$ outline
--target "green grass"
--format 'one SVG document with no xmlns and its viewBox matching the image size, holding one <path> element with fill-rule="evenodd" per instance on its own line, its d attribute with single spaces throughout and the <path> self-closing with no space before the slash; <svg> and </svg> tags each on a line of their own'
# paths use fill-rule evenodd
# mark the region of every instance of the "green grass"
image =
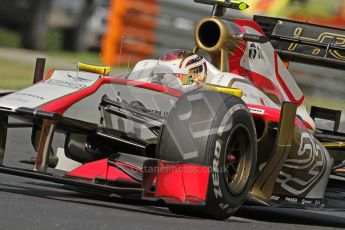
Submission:
<svg viewBox="0 0 345 230">
<path fill-rule="evenodd" d="M 19 47 L 20 45 L 20 38 L 16 32 L 9 30 L 5 28 L 1 28 L 0 26 L 0 46 L 13 47 Z"/>
<path fill-rule="evenodd" d="M 8 59 L 0 56 L 0 89 L 20 89 L 28 86 L 32 84 L 32 82 L 35 66 L 35 59 L 41 55 L 37 54 L 37 56 L 34 56 L 28 60 L 22 60 Z M 46 71 L 52 68 L 57 69 L 77 69 L 77 62 L 80 61 L 95 64 L 99 64 L 99 58 L 97 54 L 91 53 L 85 53 L 75 54 L 67 52 L 45 52 L 43 56 L 47 57 L 46 66 Z"/>
<path fill-rule="evenodd" d="M 318 97 L 310 95 L 305 95 L 305 103 L 307 107 L 307 108 L 309 112 L 312 105 L 315 106 L 331 109 L 338 110 L 342 110 L 344 113 L 345 111 L 345 106 L 344 102 L 340 99 L 339 98 L 323 97 Z"/>
<path fill-rule="evenodd" d="M 21 43 L 21 37 L 20 32 L 16 30 L 12 30 L 5 28 L 0 27 L 0 46 L 12 48 L 16 48 L 20 47 Z M 62 37 L 61 33 L 57 31 L 52 30 L 48 32 L 44 50 L 58 50 L 61 48 L 62 44 Z"/>
<path fill-rule="evenodd" d="M 0 58 L 0 88 L 3 89 L 20 89 L 30 85 L 32 82 L 34 70 L 34 66 L 30 64 L 26 63 L 21 63 L 16 61 L 8 60 Z"/>
<path fill-rule="evenodd" d="M 272 15 L 270 16 L 287 17 L 293 15 L 298 15 L 304 17 L 302 18 L 313 16 L 313 17 L 326 18 L 332 17 L 334 14 L 338 13 L 339 9 L 340 6 L 343 0 L 334 0 L 330 1 L 320 0 L 310 0 L 305 3 L 298 1 L 292 2 L 291 0 L 288 6 L 281 9 L 277 14 L 278 15 Z"/>
<path fill-rule="evenodd" d="M 0 27 L 0 47 L 9 48 L 14 48 L 14 50 L 9 49 L 8 54 L 3 51 L 0 55 L 0 89 L 19 89 L 27 86 L 31 84 L 33 76 L 35 61 L 37 57 L 47 57 L 46 70 L 50 68 L 63 69 L 69 69 L 76 68 L 78 61 L 94 64 L 100 64 L 100 57 L 98 53 L 94 52 L 90 52 L 74 53 L 61 51 L 62 45 L 62 36 L 61 32 L 54 30 L 50 30 L 48 33 L 44 50 L 45 51 L 28 53 L 27 51 L 19 50 L 21 43 L 20 32 Z"/>
<path fill-rule="evenodd" d="M 93 64 L 100 64 L 100 54 L 99 54 L 96 52 L 82 52 L 78 53 L 61 51 L 62 50 L 57 50 L 53 51 L 48 51 L 44 53 L 49 57 L 53 59 L 57 59 L 64 60 L 67 62 L 74 62 L 79 61 L 88 63 Z"/>
<path fill-rule="evenodd" d="M 28 86 L 32 84 L 33 75 L 35 66 L 35 59 L 42 56 L 47 58 L 46 65 L 46 70 L 51 68 L 60 69 L 76 69 L 77 63 L 79 61 L 94 64 L 100 64 L 100 57 L 98 53 L 94 52 L 86 52 L 76 53 L 61 51 L 62 43 L 62 36 L 60 32 L 52 30 L 48 33 L 47 39 L 44 50 L 39 52 L 31 52 L 19 49 L 21 44 L 20 33 L 15 31 L 4 28 L 0 28 L 0 48 L 2 47 L 6 48 L 6 52 L 2 51 L 0 54 L 0 89 L 20 89 Z"/>
</svg>

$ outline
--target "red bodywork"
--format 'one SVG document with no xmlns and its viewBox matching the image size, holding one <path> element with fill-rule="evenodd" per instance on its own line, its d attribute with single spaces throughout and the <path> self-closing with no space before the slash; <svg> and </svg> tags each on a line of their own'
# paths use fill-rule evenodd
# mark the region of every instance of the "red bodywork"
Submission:
<svg viewBox="0 0 345 230">
<path fill-rule="evenodd" d="M 158 161 L 150 167 L 140 168 L 121 162 L 113 162 L 116 164 L 129 170 L 142 174 L 142 182 L 134 179 L 123 171 L 116 167 L 108 164 L 108 158 L 94 162 L 85 164 L 67 174 L 67 176 L 85 179 L 92 181 L 99 179 L 105 180 L 109 182 L 125 183 L 127 186 L 130 185 L 134 187 L 141 187 L 144 189 L 143 198 L 151 200 L 163 200 L 168 203 L 189 204 L 203 205 L 206 199 L 209 175 L 209 167 L 196 165 L 174 163 L 163 161 Z"/>
</svg>

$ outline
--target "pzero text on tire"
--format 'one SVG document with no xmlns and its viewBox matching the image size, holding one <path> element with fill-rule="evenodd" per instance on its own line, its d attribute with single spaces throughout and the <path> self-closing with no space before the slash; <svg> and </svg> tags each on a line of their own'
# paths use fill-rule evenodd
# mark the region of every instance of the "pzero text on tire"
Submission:
<svg viewBox="0 0 345 230">
<path fill-rule="evenodd" d="M 232 95 L 209 91 L 195 91 L 186 94 L 178 100 L 168 116 L 160 135 L 159 141 L 158 154 L 161 159 L 170 161 L 192 163 L 209 166 L 210 172 L 207 196 L 205 206 L 170 205 L 169 208 L 174 213 L 217 219 L 225 219 L 232 215 L 244 201 L 253 184 L 255 173 L 257 155 L 256 132 L 254 122 L 249 110 L 241 99 Z"/>
</svg>

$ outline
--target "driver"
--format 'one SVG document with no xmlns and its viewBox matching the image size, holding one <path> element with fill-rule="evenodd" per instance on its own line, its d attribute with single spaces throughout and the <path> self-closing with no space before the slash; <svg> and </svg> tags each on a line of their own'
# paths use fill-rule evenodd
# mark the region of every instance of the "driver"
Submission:
<svg viewBox="0 0 345 230">
<path fill-rule="evenodd" d="M 159 60 L 156 66 L 154 67 L 153 72 L 155 75 L 153 82 L 159 84 L 164 85 L 168 87 L 178 89 L 184 91 L 189 91 L 194 89 L 199 88 L 201 83 L 205 82 L 207 74 L 207 69 L 206 60 L 202 57 L 195 54 L 187 50 L 177 49 L 166 52 Z"/>
</svg>

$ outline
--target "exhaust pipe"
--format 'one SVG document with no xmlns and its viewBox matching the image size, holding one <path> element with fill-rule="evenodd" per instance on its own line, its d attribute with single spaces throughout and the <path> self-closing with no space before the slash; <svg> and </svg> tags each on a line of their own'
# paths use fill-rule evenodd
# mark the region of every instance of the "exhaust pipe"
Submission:
<svg viewBox="0 0 345 230">
<path fill-rule="evenodd" d="M 208 18 L 205 18 L 199 21 L 196 26 L 195 31 L 195 44 L 196 46 L 194 51 L 200 49 L 208 53 L 211 57 L 212 64 L 216 66 L 220 70 L 224 72 L 229 70 L 228 65 L 229 67 L 228 58 L 228 53 L 234 51 L 239 41 L 235 37 L 235 33 L 228 22 L 218 18 L 212 17 Z"/>
</svg>

